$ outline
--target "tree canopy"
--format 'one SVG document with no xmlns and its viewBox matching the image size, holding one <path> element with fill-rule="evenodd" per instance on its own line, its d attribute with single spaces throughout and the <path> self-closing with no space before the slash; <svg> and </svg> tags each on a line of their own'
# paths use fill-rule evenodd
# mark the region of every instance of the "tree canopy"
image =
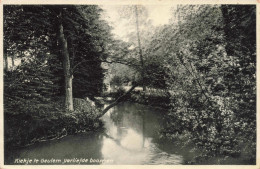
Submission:
<svg viewBox="0 0 260 169">
<path fill-rule="evenodd" d="M 6 124 L 10 124 L 13 117 L 17 119 L 22 115 L 26 122 L 26 117 L 36 118 L 35 114 L 47 109 L 51 104 L 54 111 L 58 100 L 65 100 L 65 112 L 73 112 L 73 97 L 80 98 L 99 96 L 103 94 L 105 84 L 109 84 L 123 87 L 131 85 L 130 90 L 117 99 L 106 110 L 125 98 L 137 86 L 143 86 L 143 91 L 138 93 L 146 94 L 145 87 L 166 92 L 167 99 L 166 103 L 169 109 L 167 113 L 167 127 L 161 130 L 164 136 L 173 141 L 183 138 L 187 143 L 194 143 L 199 153 L 195 159 L 188 163 L 199 163 L 213 157 L 218 157 L 222 159 L 238 157 L 242 154 L 246 156 L 250 164 L 255 163 L 256 157 L 256 6 L 252 5 L 178 5 L 171 10 L 172 18 L 168 24 L 158 26 L 154 26 L 148 16 L 148 11 L 145 6 L 138 5 L 120 6 L 116 12 L 120 15 L 119 21 L 129 25 L 125 31 L 126 39 L 119 39 L 111 34 L 112 28 L 102 16 L 102 8 L 96 5 L 4 5 L 4 58 L 5 62 L 4 75 L 4 97 Z M 12 58 L 12 68 L 8 67 L 8 58 Z M 147 98 L 143 96 L 143 104 Z M 22 62 L 15 66 L 18 61 Z"/>
</svg>

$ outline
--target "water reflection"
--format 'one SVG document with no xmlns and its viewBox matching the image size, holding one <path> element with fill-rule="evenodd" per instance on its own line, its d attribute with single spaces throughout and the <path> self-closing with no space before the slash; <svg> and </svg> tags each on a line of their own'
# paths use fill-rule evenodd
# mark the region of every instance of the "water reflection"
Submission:
<svg viewBox="0 0 260 169">
<path fill-rule="evenodd" d="M 174 147 L 174 143 L 163 143 L 159 137 L 159 130 L 163 122 L 162 117 L 163 112 L 154 108 L 134 103 L 122 103 L 113 108 L 102 117 L 106 130 L 104 131 L 89 133 L 83 133 L 75 135 L 67 136 L 59 140 L 55 140 L 37 143 L 31 146 L 19 149 L 15 151 L 6 153 L 5 160 L 5 164 L 14 164 L 15 159 L 19 158 L 42 159 L 59 159 L 63 162 L 64 159 L 68 159 L 81 158 L 86 159 L 109 160 L 104 162 L 82 163 L 81 164 L 130 164 L 183 164 L 183 157 L 176 150 L 179 148 Z M 44 164 L 78 164 L 77 162 L 63 163 L 58 162 L 56 163 L 41 163 Z"/>
<path fill-rule="evenodd" d="M 102 142 L 102 138 L 99 133 L 95 133 L 91 134 L 82 133 L 80 134 L 67 136 L 61 139 L 37 143 L 33 145 L 15 150 L 12 152 L 8 152 L 8 156 L 5 156 L 5 164 L 17 164 L 14 159 L 34 159 L 43 160 L 41 159 L 48 160 L 55 159 L 60 161 L 51 162 L 45 163 L 40 161 L 38 164 L 45 165 L 60 164 L 64 164 L 64 159 L 72 159 L 76 158 L 78 159 L 82 158 L 87 159 L 93 158 L 94 159 L 99 159 L 102 157 L 101 148 L 103 144 Z M 79 163 L 71 161 L 67 164 L 77 164 Z M 23 163 L 17 163 L 20 165 Z M 97 164 L 96 162 L 92 164 Z"/>
<path fill-rule="evenodd" d="M 171 153 L 166 152 L 160 149 L 158 145 L 160 143 L 153 142 L 159 138 L 158 132 L 160 127 L 160 123 L 162 119 L 160 115 L 160 110 L 137 104 L 129 103 L 122 103 L 109 111 L 102 117 L 105 123 L 106 133 L 103 139 L 103 145 L 101 151 L 103 157 L 109 159 L 113 159 L 115 164 L 181 164 L 183 160 L 182 156 Z"/>
</svg>

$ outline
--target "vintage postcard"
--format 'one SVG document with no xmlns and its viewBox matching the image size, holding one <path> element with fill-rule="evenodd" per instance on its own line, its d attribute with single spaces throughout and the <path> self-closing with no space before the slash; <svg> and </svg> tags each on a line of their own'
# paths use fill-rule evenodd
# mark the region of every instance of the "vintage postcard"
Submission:
<svg viewBox="0 0 260 169">
<path fill-rule="evenodd" d="M 164 1 L 146 0 L 122 1 L 117 0 L 107 1 L 25 1 L 1 0 L 1 71 L 1 119 L 0 124 L 1 142 L 0 169 L 17 168 L 108 168 L 204 168 L 209 167 L 220 168 L 224 167 L 235 168 L 259 168 L 257 124 L 257 56 L 259 56 L 259 38 L 257 28 L 259 28 L 259 1 L 182 1 L 170 0 Z"/>
</svg>

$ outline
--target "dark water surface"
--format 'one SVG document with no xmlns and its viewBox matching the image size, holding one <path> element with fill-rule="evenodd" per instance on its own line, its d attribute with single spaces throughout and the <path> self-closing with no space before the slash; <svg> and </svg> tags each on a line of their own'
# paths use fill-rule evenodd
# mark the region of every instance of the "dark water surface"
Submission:
<svg viewBox="0 0 260 169">
<path fill-rule="evenodd" d="M 17 150 L 12 153 L 10 151 L 5 159 L 5 164 L 31 164 L 35 165 L 40 164 L 89 164 L 93 165 L 98 164 L 183 164 L 185 159 L 189 157 L 189 152 L 182 153 L 172 142 L 161 141 L 159 131 L 163 124 L 163 116 L 166 110 L 150 107 L 134 103 L 126 102 L 118 105 L 108 111 L 102 118 L 105 125 L 105 131 L 101 131 L 93 133 L 83 133 L 75 135 L 67 136 L 58 140 L 53 140 L 39 143 Z"/>
</svg>

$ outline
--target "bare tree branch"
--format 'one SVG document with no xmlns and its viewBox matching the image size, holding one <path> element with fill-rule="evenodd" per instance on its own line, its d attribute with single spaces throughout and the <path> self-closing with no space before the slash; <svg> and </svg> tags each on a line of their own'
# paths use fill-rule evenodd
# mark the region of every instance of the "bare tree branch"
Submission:
<svg viewBox="0 0 260 169">
<path fill-rule="evenodd" d="M 122 99 L 124 97 L 134 90 L 136 86 L 137 88 L 138 84 L 133 85 L 126 93 L 125 93 L 119 97 L 111 104 L 105 108 L 97 118 L 99 118 L 103 116 L 108 110 L 118 104 Z"/>
<path fill-rule="evenodd" d="M 140 65 L 139 64 L 129 63 L 131 62 L 126 62 L 118 60 L 109 61 L 105 60 L 102 60 L 102 62 L 107 63 L 114 64 L 112 63 L 117 63 L 125 65 L 132 67 L 140 67 Z"/>
</svg>

